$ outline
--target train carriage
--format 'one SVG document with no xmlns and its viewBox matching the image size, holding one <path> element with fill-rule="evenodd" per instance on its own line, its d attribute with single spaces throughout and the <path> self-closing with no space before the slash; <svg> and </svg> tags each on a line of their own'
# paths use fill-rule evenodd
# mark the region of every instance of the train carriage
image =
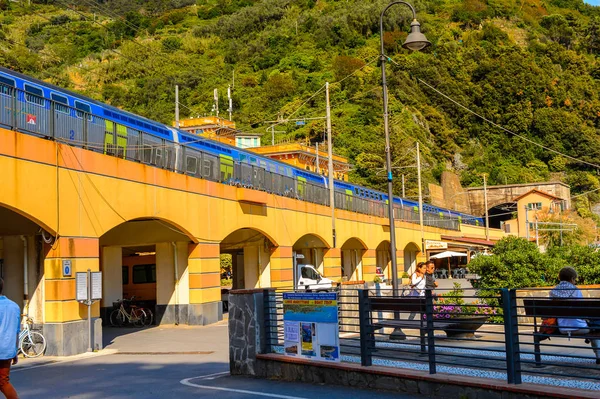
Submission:
<svg viewBox="0 0 600 399">
<path fill-rule="evenodd" d="M 206 139 L 124 111 L 117 108 L 7 69 L 0 67 L 0 125 L 25 132 L 64 141 L 70 144 L 106 154 L 163 168 L 196 177 L 240 186 L 249 187 L 324 205 L 329 205 L 328 181 L 324 176 L 308 171 L 225 144 Z M 382 217 L 387 215 L 388 196 L 384 193 L 342 181 L 334 180 L 334 193 L 336 208 Z M 426 204 L 423 208 L 426 224 L 457 229 L 458 223 L 482 224 L 482 218 Z M 419 220 L 418 205 L 415 201 L 394 197 L 393 201 L 396 215 L 399 219 L 414 222 Z"/>
</svg>

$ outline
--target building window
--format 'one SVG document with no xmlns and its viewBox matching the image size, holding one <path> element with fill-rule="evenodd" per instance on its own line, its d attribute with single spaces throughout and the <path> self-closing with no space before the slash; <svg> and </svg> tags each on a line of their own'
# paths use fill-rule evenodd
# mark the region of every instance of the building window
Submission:
<svg viewBox="0 0 600 399">
<path fill-rule="evenodd" d="M 132 279 L 134 284 L 156 283 L 156 264 L 148 264 L 146 265 L 137 265 L 133 266 L 133 273 Z"/>
<path fill-rule="evenodd" d="M 537 202 L 535 203 L 528 203 L 527 205 L 527 209 L 530 210 L 541 210 L 542 208 L 542 204 L 541 202 Z"/>
</svg>

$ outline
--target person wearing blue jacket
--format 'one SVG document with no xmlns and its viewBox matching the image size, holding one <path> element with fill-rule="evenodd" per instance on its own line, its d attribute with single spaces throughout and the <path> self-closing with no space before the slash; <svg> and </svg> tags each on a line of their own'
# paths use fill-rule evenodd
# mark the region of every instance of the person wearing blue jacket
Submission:
<svg viewBox="0 0 600 399">
<path fill-rule="evenodd" d="M 4 282 L 0 277 L 0 392 L 8 399 L 18 399 L 18 394 L 10 382 L 9 378 L 11 365 L 15 365 L 18 361 L 17 352 L 17 341 L 20 330 L 20 309 L 18 305 L 3 295 Z"/>
<path fill-rule="evenodd" d="M 582 292 L 577 288 L 576 283 L 578 275 L 575 269 L 571 267 L 565 267 L 560 270 L 559 275 L 560 283 L 551 290 L 549 296 L 554 299 L 579 299 L 583 298 Z M 591 330 L 586 320 L 571 318 L 557 318 L 558 328 L 561 334 L 572 335 L 584 335 L 589 334 Z M 596 339 L 591 339 L 591 343 L 596 357 L 596 364 L 600 364 L 600 340 Z"/>
</svg>

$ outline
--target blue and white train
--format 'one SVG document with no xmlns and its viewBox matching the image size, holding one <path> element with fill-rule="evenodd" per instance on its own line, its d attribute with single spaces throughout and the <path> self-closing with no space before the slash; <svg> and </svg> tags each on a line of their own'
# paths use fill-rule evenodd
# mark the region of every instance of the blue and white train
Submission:
<svg viewBox="0 0 600 399">
<path fill-rule="evenodd" d="M 327 178 L 319 174 L 297 168 L 251 152 L 204 138 L 125 111 L 5 68 L 0 67 L 0 125 L 25 132 L 59 140 L 106 154 L 144 163 L 190 175 L 230 184 L 238 184 L 321 204 L 328 204 Z M 385 193 L 342 181 L 334 180 L 336 207 L 373 215 L 384 216 L 388 197 Z M 457 228 L 459 223 L 483 225 L 482 218 L 430 205 L 424 203 L 424 217 L 426 224 L 442 227 Z M 418 221 L 418 202 L 394 196 L 393 201 L 399 212 L 398 217 L 410 221 Z"/>
</svg>

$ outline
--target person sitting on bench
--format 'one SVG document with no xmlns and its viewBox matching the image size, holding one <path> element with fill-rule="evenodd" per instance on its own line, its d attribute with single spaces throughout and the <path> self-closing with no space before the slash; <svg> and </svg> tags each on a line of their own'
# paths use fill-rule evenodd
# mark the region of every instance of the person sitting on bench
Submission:
<svg viewBox="0 0 600 399">
<path fill-rule="evenodd" d="M 575 269 L 571 267 L 565 267 L 560 270 L 559 275 L 560 283 L 550 291 L 550 298 L 557 299 L 574 299 L 583 298 L 582 293 L 575 284 L 577 280 L 577 273 Z M 590 333 L 590 329 L 586 320 L 570 318 L 558 318 L 557 322 L 560 334 L 573 335 L 585 335 Z M 600 339 L 592 339 L 591 342 L 596 358 L 596 364 L 600 364 Z"/>
</svg>

